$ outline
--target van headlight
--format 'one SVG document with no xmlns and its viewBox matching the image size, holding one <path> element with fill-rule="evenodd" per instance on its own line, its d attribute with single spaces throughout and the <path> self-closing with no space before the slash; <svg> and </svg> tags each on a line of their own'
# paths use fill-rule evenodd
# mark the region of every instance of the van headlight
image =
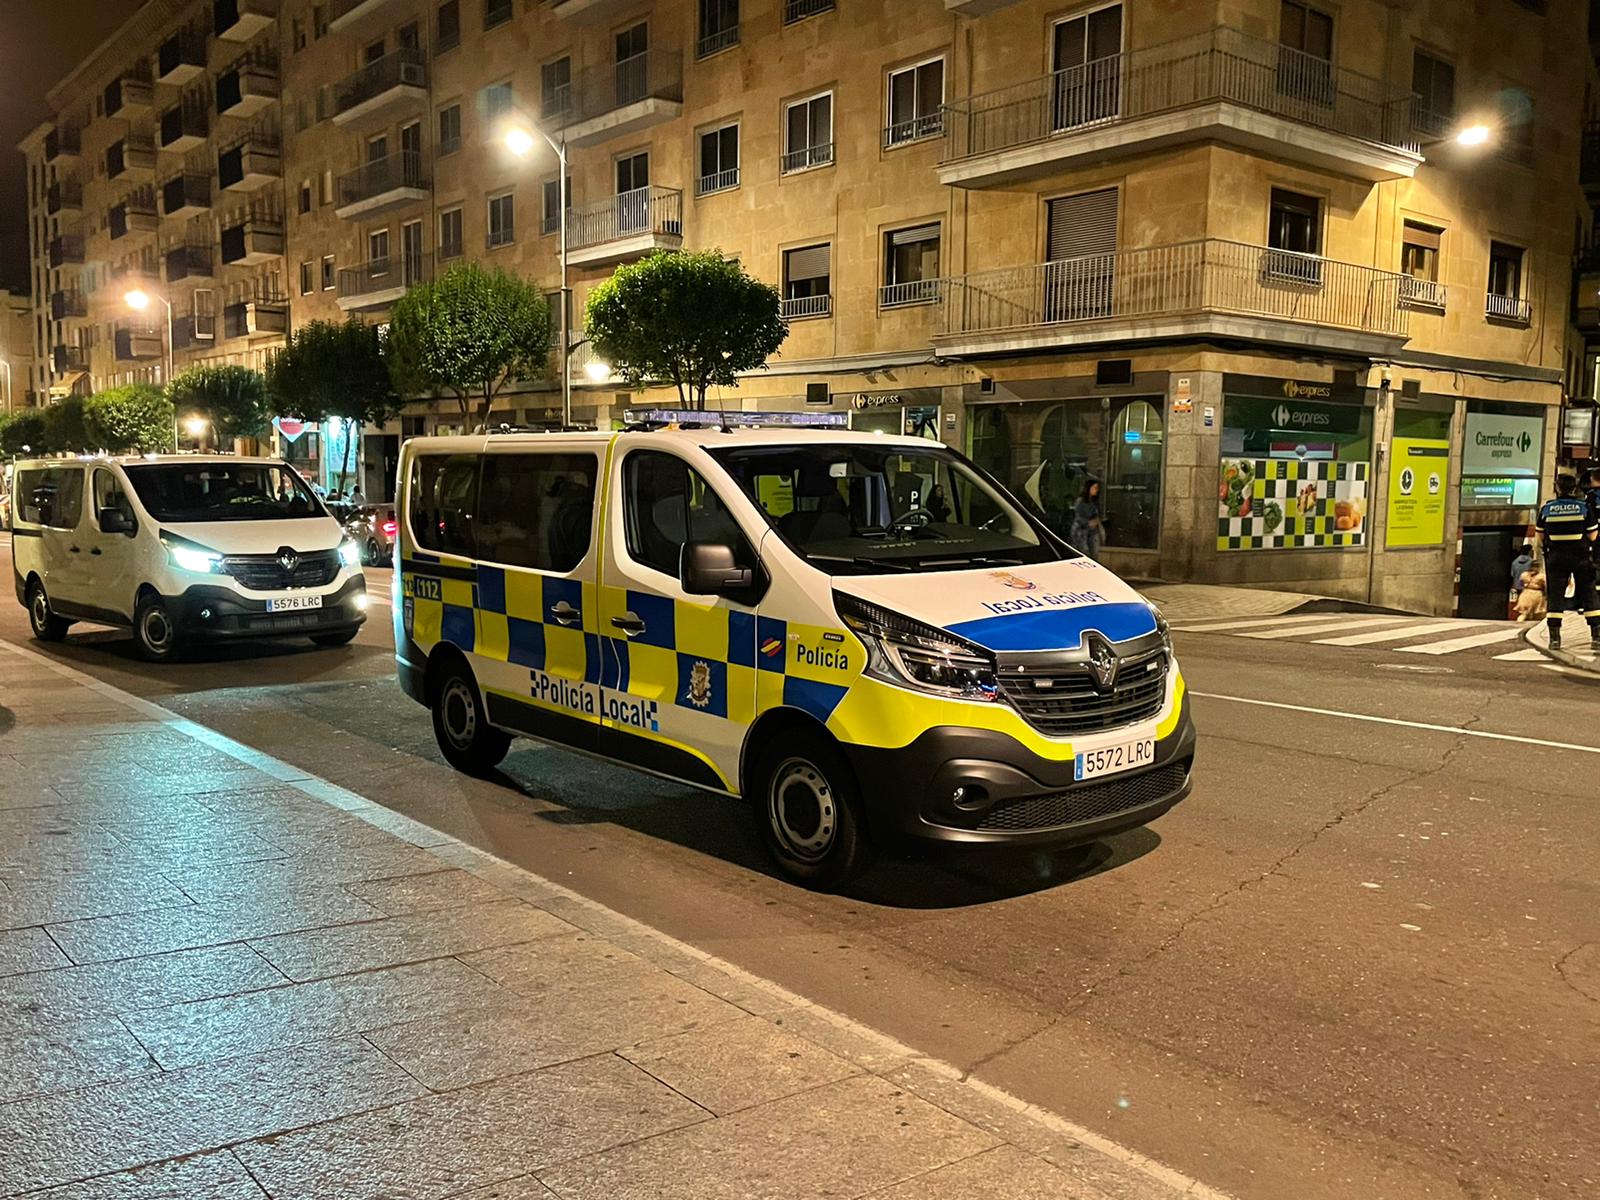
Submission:
<svg viewBox="0 0 1600 1200">
<path fill-rule="evenodd" d="M 167 551 L 170 561 L 180 570 L 202 574 L 219 573 L 222 568 L 222 556 L 216 552 L 178 535 L 164 531 L 160 535 L 160 540 Z"/>
<path fill-rule="evenodd" d="M 354 569 L 360 568 L 361 562 L 361 553 L 359 544 L 353 540 L 347 539 L 340 543 L 338 550 L 339 557 L 343 566 Z"/>
<path fill-rule="evenodd" d="M 845 624 L 864 643 L 868 652 L 867 674 L 884 682 L 958 699 L 993 702 L 999 698 L 994 659 L 986 651 L 949 633 L 847 594 L 834 592 L 835 606 Z"/>
<path fill-rule="evenodd" d="M 1174 657 L 1174 649 L 1170 624 L 1159 609 L 1153 603 L 1150 607 L 1155 620 L 1156 628 L 1160 636 L 1163 648 L 1169 661 Z"/>
</svg>

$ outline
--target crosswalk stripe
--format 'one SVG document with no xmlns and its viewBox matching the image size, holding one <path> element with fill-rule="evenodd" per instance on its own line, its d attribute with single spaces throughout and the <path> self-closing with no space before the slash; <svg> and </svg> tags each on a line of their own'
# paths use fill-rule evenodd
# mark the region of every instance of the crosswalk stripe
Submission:
<svg viewBox="0 0 1600 1200">
<path fill-rule="evenodd" d="M 1385 641 L 1401 640 L 1410 637 L 1419 637 L 1431 634 L 1458 631 L 1463 625 L 1458 619 L 1445 622 L 1403 626 L 1397 629 L 1388 629 L 1364 632 L 1342 637 L 1317 640 L 1315 644 L 1323 645 L 1348 646 L 1364 645 Z"/>
<path fill-rule="evenodd" d="M 1260 639 L 1279 639 L 1351 629 L 1351 624 L 1347 619 L 1311 625 L 1298 625 L 1287 628 L 1242 633 L 1238 636 Z M 1364 624 L 1374 626 L 1412 620 L 1404 617 L 1387 617 L 1367 620 Z"/>
<path fill-rule="evenodd" d="M 1539 650 L 1531 648 L 1493 656 L 1498 661 L 1511 661 L 1528 662 L 1545 660 L 1546 656 Z"/>
<path fill-rule="evenodd" d="M 1520 628 L 1514 627 L 1494 629 L 1488 632 L 1475 634 L 1412 646 L 1395 648 L 1397 652 L 1406 653 L 1440 655 L 1505 641 L 1520 637 L 1521 632 Z"/>
<path fill-rule="evenodd" d="M 1181 632 L 1225 632 L 1233 630 L 1308 623 L 1328 618 L 1331 614 L 1323 613 L 1309 614 L 1283 614 L 1276 617 L 1254 618 L 1245 620 L 1203 621 L 1187 621 L 1173 624 L 1172 629 Z M 1342 614 L 1344 624 L 1369 622 L 1386 619 L 1392 619 L 1373 614 Z"/>
</svg>

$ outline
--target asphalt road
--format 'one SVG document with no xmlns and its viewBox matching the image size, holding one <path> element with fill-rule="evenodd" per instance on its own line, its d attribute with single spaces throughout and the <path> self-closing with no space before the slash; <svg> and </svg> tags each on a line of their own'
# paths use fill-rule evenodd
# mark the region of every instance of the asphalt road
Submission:
<svg viewBox="0 0 1600 1200">
<path fill-rule="evenodd" d="M 136 662 L 124 634 L 82 628 L 46 653 L 521 864 L 964 1068 L 980 1077 L 1247 1200 L 1600 1196 L 1600 849 L 1600 682 L 1498 658 L 1503 644 L 1423 663 L 1380 646 L 1333 647 L 1181 633 L 1178 641 L 1201 735 L 1195 794 L 1151 829 L 1117 837 L 1074 874 L 1066 856 L 996 854 L 881 861 L 852 895 L 819 897 L 769 874 L 742 806 L 523 742 L 496 783 L 467 780 L 441 765 L 426 714 L 394 686 L 386 607 L 374 604 L 373 619 L 352 646 L 328 652 L 294 641 L 220 650 L 162 669 Z M 29 642 L 22 607 L 0 602 L 0 638 Z M 387 572 L 377 571 L 372 591 L 387 596 Z"/>
</svg>

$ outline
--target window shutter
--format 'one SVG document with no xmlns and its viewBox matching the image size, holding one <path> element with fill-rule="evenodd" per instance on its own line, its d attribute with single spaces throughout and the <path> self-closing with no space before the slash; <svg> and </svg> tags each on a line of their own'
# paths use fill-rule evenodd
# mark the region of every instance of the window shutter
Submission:
<svg viewBox="0 0 1600 1200">
<path fill-rule="evenodd" d="M 1404 226 L 1404 242 L 1414 245 L 1438 251 L 1441 246 L 1440 230 L 1408 222 Z"/>
<path fill-rule="evenodd" d="M 830 277 L 830 244 L 825 244 L 787 251 L 787 278 L 790 282 L 813 279 L 824 279 Z"/>
<path fill-rule="evenodd" d="M 896 247 L 914 244 L 939 239 L 940 227 L 938 223 L 929 224 L 893 232 L 890 236 L 891 245 Z"/>
<path fill-rule="evenodd" d="M 1049 201 L 1047 259 L 1057 261 L 1094 255 L 1114 253 L 1117 247 L 1118 192 L 1114 188 Z"/>
</svg>

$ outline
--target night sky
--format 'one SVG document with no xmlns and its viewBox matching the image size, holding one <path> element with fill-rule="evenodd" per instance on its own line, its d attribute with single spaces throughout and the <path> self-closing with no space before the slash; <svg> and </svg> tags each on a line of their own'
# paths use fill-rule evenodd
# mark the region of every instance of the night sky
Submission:
<svg viewBox="0 0 1600 1200">
<path fill-rule="evenodd" d="M 44 94 L 72 70 L 79 60 L 106 39 L 145 0 L 0 0 L 0 285 L 26 291 L 29 285 L 25 162 L 15 145 L 49 114 Z"/>
</svg>

